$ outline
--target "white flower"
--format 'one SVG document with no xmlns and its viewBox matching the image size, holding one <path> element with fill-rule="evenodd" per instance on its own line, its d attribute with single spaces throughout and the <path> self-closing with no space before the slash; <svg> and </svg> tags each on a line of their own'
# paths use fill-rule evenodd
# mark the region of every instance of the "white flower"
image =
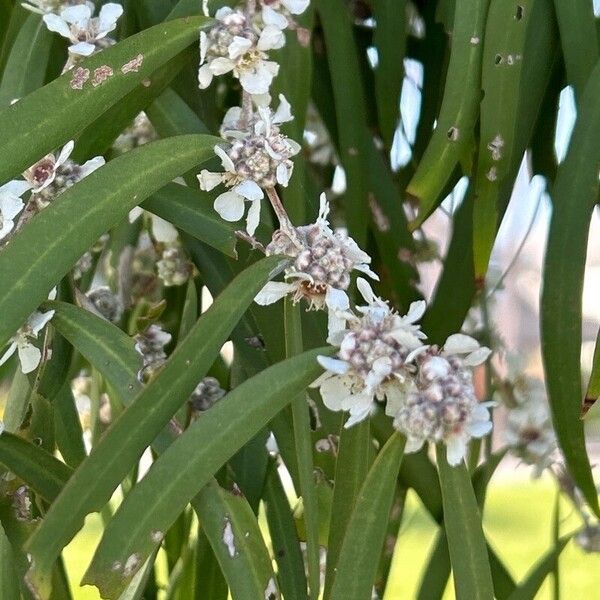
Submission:
<svg viewBox="0 0 600 600">
<path fill-rule="evenodd" d="M 349 301 L 346 291 L 350 284 L 352 271 L 356 270 L 378 280 L 377 276 L 368 266 L 371 261 L 370 256 L 359 248 L 353 239 L 331 229 L 327 219 L 329 207 L 325 194 L 321 194 L 319 216 L 314 224 L 294 228 L 294 233 L 283 230 L 276 231 L 266 250 L 267 255 L 281 254 L 293 257 L 295 262 L 285 271 L 285 277 L 289 282 L 268 282 L 255 299 L 258 304 L 267 305 L 279 300 L 287 295 L 291 295 L 294 302 L 298 302 L 303 298 L 309 302 L 309 308 L 322 309 L 326 306 L 329 310 L 329 333 L 331 338 L 337 330 L 344 328 L 345 320 L 338 315 L 349 310 Z"/>
<path fill-rule="evenodd" d="M 289 104 L 282 95 L 280 105 L 276 112 L 272 113 L 270 109 L 259 107 L 257 112 L 252 114 L 245 127 L 240 126 L 241 109 L 227 111 L 222 133 L 232 140 L 231 146 L 226 150 L 216 145 L 214 150 L 221 160 L 224 172 L 215 173 L 203 169 L 198 176 L 201 190 L 209 191 L 222 183 L 231 189 L 215 198 L 214 208 L 223 219 L 232 222 L 240 220 L 245 214 L 245 202 L 251 202 L 247 217 L 247 232 L 253 236 L 260 219 L 260 201 L 264 196 L 263 189 L 272 188 L 279 184 L 287 187 L 293 168 L 291 157 L 299 152 L 300 146 L 280 132 L 279 125 L 291 119 Z"/>
<path fill-rule="evenodd" d="M 147 216 L 150 220 L 150 229 L 152 236 L 156 242 L 167 244 L 173 243 L 177 241 L 178 235 L 177 229 L 172 224 L 158 216 L 145 210 L 138 206 L 136 206 L 129 212 L 128 219 L 131 224 L 143 215 Z"/>
<path fill-rule="evenodd" d="M 30 11 L 38 14 L 57 13 L 66 8 L 72 6 L 84 4 L 90 6 L 93 10 L 93 3 L 85 0 L 27 0 L 26 2 L 22 2 L 21 6 Z"/>
<path fill-rule="evenodd" d="M 4 364 L 17 350 L 22 371 L 25 375 L 35 370 L 41 361 L 41 350 L 34 345 L 31 341 L 37 339 L 39 334 L 54 315 L 55 311 L 51 310 L 44 313 L 37 311 L 30 316 L 27 321 L 16 333 L 11 339 L 8 348 L 0 359 L 0 365 Z"/>
<path fill-rule="evenodd" d="M 11 232 L 14 227 L 14 219 L 21 211 L 24 207 L 24 202 L 19 197 L 30 188 L 28 182 L 20 180 L 13 180 L 0 187 L 0 241 L 4 238 Z"/>
<path fill-rule="evenodd" d="M 509 408 L 504 438 L 512 453 L 534 468 L 534 476 L 539 476 L 545 468 L 553 464 L 553 455 L 557 449 L 557 443 L 553 428 L 543 382 L 539 380 L 525 377 L 518 377 L 515 382 L 512 391 L 516 405 Z"/>
<path fill-rule="evenodd" d="M 418 373 L 405 397 L 398 403 L 388 403 L 386 413 L 394 418 L 394 427 L 407 436 L 406 452 L 417 452 L 427 440 L 434 443 L 445 442 L 447 459 L 450 465 L 458 465 L 464 458 L 469 440 L 485 436 L 492 428 L 488 407 L 494 403 L 479 403 L 474 391 L 471 368 L 484 362 L 490 354 L 489 349 L 480 346 L 476 340 L 463 334 L 456 334 L 449 337 L 441 352 L 436 346 L 420 348 L 407 359 L 416 361 Z"/>
<path fill-rule="evenodd" d="M 48 29 L 70 40 L 72 44 L 68 47 L 71 54 L 82 56 L 89 56 L 101 47 L 102 40 L 112 31 L 116 28 L 117 21 L 123 12 L 122 5 L 114 3 L 108 3 L 101 7 L 98 17 L 92 17 L 93 9 L 89 4 L 81 4 L 67 7 L 60 12 L 60 16 L 49 12 L 42 17 Z"/>
<path fill-rule="evenodd" d="M 318 361 L 327 371 L 313 383 L 312 387 L 319 387 L 325 406 L 334 411 L 348 411 L 350 416 L 344 427 L 348 427 L 368 417 L 375 404 L 375 400 L 385 400 L 397 406 L 401 401 L 411 383 L 413 369 L 407 360 L 411 352 L 420 347 L 424 335 L 415 323 L 422 316 L 426 305 L 422 301 L 411 304 L 408 314 L 402 317 L 393 311 L 382 299 L 375 296 L 366 280 L 359 278 L 357 284 L 367 304 L 357 309 L 361 314 L 360 318 L 347 310 L 342 316 L 347 328 L 338 332 L 335 336 L 339 341 L 332 340 L 339 348 L 338 356 L 334 358 L 321 356 Z"/>
<path fill-rule="evenodd" d="M 206 89 L 214 77 L 230 72 L 238 79 L 246 92 L 259 95 L 267 93 L 273 79 L 278 73 L 279 65 L 268 59 L 267 51 L 283 47 L 285 40 L 283 33 L 276 25 L 264 23 L 262 27 L 249 21 L 242 11 L 224 7 L 216 12 L 217 23 L 207 32 L 200 31 L 200 66 L 198 74 L 199 88 Z"/>
<path fill-rule="evenodd" d="M 49 154 L 37 162 L 24 172 L 23 175 L 32 192 L 32 197 L 39 205 L 44 206 L 68 188 L 105 164 L 105 160 L 101 155 L 86 161 L 83 165 L 79 165 L 69 158 L 74 148 L 74 142 L 70 141 L 65 145 L 57 156 Z"/>
</svg>

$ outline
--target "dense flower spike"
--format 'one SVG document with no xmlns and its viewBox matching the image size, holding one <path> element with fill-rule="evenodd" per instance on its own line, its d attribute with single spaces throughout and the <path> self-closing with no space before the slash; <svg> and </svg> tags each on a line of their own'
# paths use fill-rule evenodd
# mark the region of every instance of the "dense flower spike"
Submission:
<svg viewBox="0 0 600 600">
<path fill-rule="evenodd" d="M 527 464 L 534 467 L 534 476 L 538 476 L 555 461 L 553 456 L 557 449 L 557 444 L 543 382 L 538 380 L 522 376 L 515 380 L 511 390 L 511 399 L 515 402 L 509 408 L 504 438 L 512 453 Z"/>
<path fill-rule="evenodd" d="M 215 145 L 215 152 L 221 160 L 224 171 L 218 173 L 202 170 L 198 177 L 202 190 L 209 191 L 222 183 L 231 190 L 217 196 L 214 205 L 215 209 L 223 219 L 233 222 L 240 220 L 245 212 L 245 202 L 249 200 L 250 206 L 247 217 L 247 232 L 253 236 L 260 219 L 260 201 L 264 196 L 263 189 L 273 188 L 278 184 L 287 186 L 293 170 L 291 158 L 300 151 L 300 146 L 280 132 L 279 125 L 292 119 L 288 103 L 284 97 L 280 95 L 280 107 L 274 112 L 267 108 L 259 107 L 257 111 L 248 116 L 244 114 L 241 108 L 237 107 L 228 112 L 222 128 L 223 135 L 233 141 L 227 150 Z"/>
<path fill-rule="evenodd" d="M 59 15 L 52 13 L 45 14 L 43 18 L 48 29 L 70 40 L 69 53 L 76 56 L 89 56 L 114 42 L 106 37 L 109 33 L 115 29 L 117 21 L 123 12 L 122 5 L 114 3 L 109 3 L 102 6 L 97 17 L 93 17 L 93 5 L 85 4 L 79 4 L 62 9 Z"/>
<path fill-rule="evenodd" d="M 30 187 L 27 181 L 13 180 L 0 187 L 0 240 L 4 239 L 13 229 L 15 224 L 14 221 L 15 217 L 21 212 L 25 205 L 20 196 L 27 191 Z"/>
<path fill-rule="evenodd" d="M 285 38 L 277 19 L 273 19 L 270 11 L 265 15 L 266 20 L 259 24 L 252 16 L 241 10 L 234 10 L 228 7 L 223 7 L 216 12 L 215 17 L 217 22 L 208 32 L 200 31 L 200 67 L 198 73 L 198 82 L 201 89 L 207 88 L 212 81 L 213 77 L 232 72 L 247 93 L 259 95 L 268 93 L 272 80 L 278 74 L 279 64 L 268 59 L 267 51 L 280 48 L 285 44 Z"/>
<path fill-rule="evenodd" d="M 406 316 L 401 316 L 391 309 L 387 303 L 375 295 L 366 280 L 359 278 L 357 282 L 359 290 L 367 304 L 356 308 L 361 317 L 347 311 L 338 314 L 345 327 L 330 332 L 330 341 L 339 346 L 338 356 L 334 358 L 321 356 L 318 361 L 327 371 L 313 383 L 313 387 L 319 387 L 325 405 L 332 411 L 348 411 L 350 416 L 344 427 L 348 427 L 368 417 L 375 405 L 375 400 L 399 403 L 406 393 L 406 388 L 411 382 L 414 369 L 407 360 L 411 352 L 422 346 L 423 334 L 415 323 L 420 319 L 425 309 L 425 303 L 421 301 L 412 303 Z"/>
<path fill-rule="evenodd" d="M 272 240 L 266 249 L 267 255 L 286 255 L 295 258 L 294 263 L 285 272 L 285 277 L 288 282 L 268 282 L 255 299 L 258 304 L 267 305 L 275 302 L 290 294 L 295 303 L 304 298 L 309 302 L 309 308 L 320 309 L 327 307 L 329 311 L 331 335 L 340 320 L 336 312 L 349 310 L 349 300 L 346 293 L 351 281 L 351 273 L 355 270 L 366 274 L 375 279 L 379 278 L 369 267 L 371 260 L 368 254 L 361 250 L 353 239 L 339 232 L 334 232 L 328 223 L 329 206 L 324 193 L 320 198 L 320 209 L 317 221 L 312 224 L 295 228 L 292 232 L 282 229 L 275 232 Z"/>
<path fill-rule="evenodd" d="M 448 463 L 455 466 L 462 461 L 466 453 L 468 440 L 485 436 L 492 428 L 489 410 L 490 403 L 479 403 L 474 391 L 471 367 L 483 363 L 490 354 L 489 349 L 480 346 L 476 340 L 463 334 L 455 334 L 448 338 L 442 350 L 435 346 L 419 349 L 413 356 L 419 371 L 403 397 L 395 397 L 386 407 L 386 413 L 394 418 L 394 426 L 407 436 L 406 452 L 417 452 L 427 440 L 432 443 L 445 442 Z"/>
</svg>

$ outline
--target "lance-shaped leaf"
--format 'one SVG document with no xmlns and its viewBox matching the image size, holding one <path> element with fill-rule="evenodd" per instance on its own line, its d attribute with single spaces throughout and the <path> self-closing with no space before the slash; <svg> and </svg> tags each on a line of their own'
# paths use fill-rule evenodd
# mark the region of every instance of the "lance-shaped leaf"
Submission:
<svg viewBox="0 0 600 600">
<path fill-rule="evenodd" d="M 214 479 L 203 488 L 194 500 L 193 505 L 200 517 L 203 529 L 209 540 L 229 586 L 232 597 L 241 600 L 253 600 L 259 598 L 278 597 L 278 588 L 270 557 L 255 515 L 246 498 L 238 493 L 222 489 Z"/>
<path fill-rule="evenodd" d="M 566 2 L 559 0 L 554 0 L 554 6 L 556 13 L 559 29 L 568 82 L 574 87 L 577 98 L 580 100 L 585 88 L 588 79 L 600 55 L 597 27 L 594 15 L 594 6 L 592 0 L 570 0 Z"/>
<path fill-rule="evenodd" d="M 596 416 L 598 412 L 598 406 L 597 401 L 600 396 L 600 332 L 599 330 L 596 342 L 592 365 L 592 370 L 590 376 L 582 410 L 582 415 L 586 417 L 591 414 Z M 596 407 L 590 414 L 590 410 L 596 405 Z"/>
<path fill-rule="evenodd" d="M 197 40 L 198 29 L 210 21 L 202 16 L 161 24 L 131 37 L 114 46 L 83 60 L 79 66 L 0 112 L 0 129 L 2 136 L 0 143 L 0 183 L 15 176 L 48 153 L 71 139 L 137 86 L 146 84 L 155 70 Z"/>
<path fill-rule="evenodd" d="M 453 467 L 449 465 L 446 459 L 446 447 L 440 444 L 437 452 L 439 476 L 442 493 L 444 513 L 444 521 L 454 578 L 454 585 L 457 598 L 467 598 L 474 600 L 489 600 L 494 597 L 494 590 L 486 543 L 482 527 L 480 512 L 468 472 L 464 463 Z"/>
<path fill-rule="evenodd" d="M 173 415 L 185 402 L 199 381 L 204 376 L 230 334 L 257 293 L 267 281 L 280 271 L 286 263 L 281 257 L 269 257 L 247 269 L 234 280 L 197 322 L 193 329 L 178 346 L 162 370 L 117 419 L 95 447 L 89 457 L 83 462 L 48 512 L 43 522 L 28 542 L 28 550 L 33 560 L 28 576 L 29 583 L 42 598 L 48 598 L 51 568 L 60 552 L 82 525 L 86 515 L 103 507 L 116 487 L 137 461 L 146 447 L 152 442 Z"/>
<path fill-rule="evenodd" d="M 212 157 L 215 137 L 198 135 L 177 137 L 154 142 L 131 151 L 113 160 L 64 192 L 48 207 L 31 220 L 0 253 L 0 271 L 4 282 L 10 282 L 10 286 L 0 299 L 0 347 L 47 297 L 48 293 L 86 251 L 103 233 L 123 220 L 132 208 L 176 177 Z"/>
<path fill-rule="evenodd" d="M 331 593 L 331 600 L 361 600 L 370 596 L 384 542 L 388 518 L 391 508 L 405 444 L 405 438 L 398 433 L 394 433 L 379 453 L 369 471 L 354 505 L 353 511 L 346 531 L 338 560 Z"/>
<path fill-rule="evenodd" d="M 51 503 L 62 489 L 72 474 L 72 469 L 41 448 L 11 433 L 5 432 L 0 435 L 0 462 L 3 464 L 46 500 Z"/>
<path fill-rule="evenodd" d="M 524 0 L 520 3 L 494 2 L 490 5 L 485 34 L 482 74 L 483 99 L 481 103 L 480 136 L 476 178 L 476 198 L 474 214 L 474 254 L 475 276 L 480 278 L 485 275 L 499 224 L 505 211 L 524 152 L 528 144 L 556 58 L 556 24 L 551 0 Z"/>
<path fill-rule="evenodd" d="M 586 450 L 583 423 L 580 418 L 583 395 L 580 357 L 582 338 L 582 298 L 589 227 L 592 213 L 599 194 L 600 139 L 597 134 L 600 127 L 600 105 L 597 101 L 600 93 L 600 61 L 594 69 L 581 99 L 579 112 L 566 158 L 559 168 L 555 184 L 552 190 L 553 210 L 545 258 L 541 310 L 542 349 L 549 400 L 558 441 L 566 460 L 568 470 L 596 514 L 600 514 L 597 494 Z"/>
<path fill-rule="evenodd" d="M 141 560 L 138 568 L 160 540 L 156 532 L 165 532 L 183 509 L 226 461 L 258 432 L 303 389 L 314 380 L 320 371 L 316 358 L 322 348 L 307 352 L 272 366 L 242 383 L 188 428 L 157 460 L 144 478 L 127 497 L 108 526 L 85 578 L 85 582 L 97 585 L 105 597 L 112 597 L 129 579 L 137 569 L 122 570 L 128 564 L 132 564 L 131 556 Z M 194 334 L 190 333 L 181 346 L 185 346 Z M 122 566 L 119 570 L 112 568 L 117 562 Z M 244 274 L 256 270 L 250 267 Z"/>
<path fill-rule="evenodd" d="M 481 68 L 483 48 L 483 35 L 490 0 L 458 0 L 455 5 L 451 55 L 445 82 L 443 98 L 435 129 L 416 170 L 407 188 L 407 192 L 419 201 L 419 213 L 417 219 L 411 223 L 411 227 L 418 227 L 444 198 L 442 193 L 460 160 L 467 154 L 474 140 L 474 128 L 478 117 L 481 94 Z"/>
<path fill-rule="evenodd" d="M 20 30 L 8 56 L 7 63 L 2 73 L 0 84 L 0 108 L 8 107 L 14 100 L 19 100 L 34 90 L 43 85 L 53 35 L 48 30 L 40 15 L 30 14 Z"/>
<path fill-rule="evenodd" d="M 154 194 L 143 203 L 143 207 L 147 210 L 170 222 L 175 226 L 227 255 L 235 258 L 237 254 L 235 250 L 236 238 L 233 227 L 218 216 L 206 194 L 182 185 L 171 183 Z"/>
<path fill-rule="evenodd" d="M 128 394 L 133 395 L 141 390 L 141 384 L 137 379 L 136 375 L 141 366 L 141 357 L 134 349 L 134 340 L 117 327 L 108 321 L 82 308 L 64 302 L 48 301 L 43 304 L 43 308 L 55 311 L 52 324 L 90 363 L 97 368 L 118 393 L 122 390 Z"/>
</svg>

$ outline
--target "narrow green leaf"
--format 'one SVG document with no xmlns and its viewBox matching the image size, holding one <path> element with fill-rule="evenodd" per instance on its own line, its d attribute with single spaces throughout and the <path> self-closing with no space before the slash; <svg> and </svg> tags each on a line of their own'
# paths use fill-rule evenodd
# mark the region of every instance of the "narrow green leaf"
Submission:
<svg viewBox="0 0 600 600">
<path fill-rule="evenodd" d="M 84 460 L 87 455 L 83 439 L 83 430 L 69 381 L 67 380 L 53 401 L 56 444 L 63 458 L 68 465 L 75 468 Z"/>
<path fill-rule="evenodd" d="M 437 461 L 444 508 L 444 525 L 447 536 L 450 556 L 454 577 L 454 585 L 457 598 L 469 598 L 469 600 L 491 600 L 494 596 L 494 591 L 485 538 L 482 529 L 480 512 L 468 472 L 464 463 L 453 467 L 449 465 L 446 459 L 446 447 L 440 444 L 437 449 Z"/>
<path fill-rule="evenodd" d="M 208 370 L 219 350 L 257 293 L 268 279 L 276 275 L 286 263 L 279 257 L 271 257 L 263 260 L 249 268 L 236 278 L 197 322 L 193 329 L 179 345 L 158 375 L 136 398 L 134 402 L 121 414 L 97 444 L 88 458 L 83 462 L 48 512 L 43 522 L 28 542 L 28 550 L 34 559 L 27 580 L 43 599 L 49 594 L 49 575 L 52 564 L 63 548 L 83 524 L 84 517 L 92 511 L 101 509 L 119 483 L 134 465 L 144 450 L 154 439 L 181 405 L 185 402 L 199 381 Z"/>
<path fill-rule="evenodd" d="M 489 4 L 489 0 L 457 0 L 455 5 L 453 29 L 451 37 L 452 43 L 450 60 L 446 76 L 443 98 L 435 129 L 415 172 L 407 188 L 407 192 L 419 200 L 419 213 L 417 219 L 411 223 L 411 227 L 417 228 L 443 200 L 443 191 L 453 174 L 455 168 L 468 153 L 474 140 L 474 130 L 478 118 L 481 95 L 481 69 L 483 49 L 483 36 Z"/>
<path fill-rule="evenodd" d="M 327 546 L 328 552 L 326 567 L 324 598 L 329 599 L 335 580 L 337 565 L 342 548 L 345 534 L 362 487 L 370 468 L 373 449 L 369 420 L 365 420 L 348 429 L 344 428 L 341 432 L 336 467 L 334 488 L 329 535 Z"/>
<path fill-rule="evenodd" d="M 592 368 L 582 411 L 583 416 L 587 417 L 591 414 L 596 416 L 598 412 L 598 406 L 597 401 L 600 396 L 600 332 L 599 330 L 596 342 L 592 364 Z M 596 408 L 590 411 L 596 404 Z"/>
<path fill-rule="evenodd" d="M 85 582 L 97 585 L 105 597 L 112 597 L 128 580 L 133 574 L 111 569 L 117 560 L 123 567 L 132 555 L 144 561 L 158 541 L 151 533 L 158 531 L 166 531 L 184 507 L 234 453 L 253 437 L 297 394 L 316 378 L 320 370 L 315 358 L 323 348 L 307 352 L 270 367 L 237 387 L 186 430 L 156 461 L 143 479 L 126 498 L 107 528 L 85 577 Z M 193 334 L 183 342 L 184 346 Z M 239 410 L 243 402 L 244 410 Z"/>
<path fill-rule="evenodd" d="M 434 545 L 429 555 L 427 563 L 422 571 L 421 581 L 416 600 L 441 600 L 446 589 L 451 570 L 450 558 L 449 554 L 448 543 L 445 530 L 442 526 L 437 533 Z"/>
<path fill-rule="evenodd" d="M 296 455 L 300 482 L 300 494 L 302 498 L 306 533 L 308 569 L 309 598 L 315 600 L 319 597 L 320 583 L 320 558 L 318 506 L 315 482 L 309 409 L 305 390 L 292 400 L 292 417 Z M 289 358 L 302 352 L 302 331 L 300 307 L 286 297 L 284 313 L 286 354 Z"/>
<path fill-rule="evenodd" d="M 143 203 L 143 207 L 166 220 L 194 237 L 231 257 L 236 258 L 236 238 L 233 227 L 219 217 L 205 193 L 172 182 L 154 194 Z"/>
<path fill-rule="evenodd" d="M 0 523 L 0 596 L 5 600 L 21 600 L 18 582 L 18 575 L 16 571 L 13 550 L 10 542 L 4 531 Z"/>
<path fill-rule="evenodd" d="M 0 108 L 8 107 L 14 100 L 19 100 L 39 87 L 43 85 L 52 41 L 52 34 L 46 27 L 40 15 L 30 14 L 17 35 L 7 60 L 0 83 Z"/>
<path fill-rule="evenodd" d="M 476 180 L 476 198 L 474 214 L 474 258 L 476 279 L 485 275 L 499 224 L 505 211 L 524 152 L 527 147 L 556 57 L 556 26 L 552 0 L 523 0 L 519 3 L 493 2 L 490 6 L 485 33 L 482 78 L 483 98 L 481 102 L 480 136 Z"/>
<path fill-rule="evenodd" d="M 171 180 L 212 157 L 215 138 L 208 136 L 181 136 L 144 145 L 113 160 L 64 192 L 48 207 L 31 220 L 0 253 L 0 270 L 4 281 L 11 281 L 11 287 L 0 297 L 0 312 L 3 316 L 0 326 L 0 347 L 4 344 L 14 332 L 41 303 L 58 280 L 62 278 L 85 251 L 106 231 L 124 219 L 131 209 Z"/>
<path fill-rule="evenodd" d="M 561 0 L 554 0 L 554 6 L 557 17 L 568 82 L 574 87 L 577 99 L 581 100 L 588 79 L 599 57 L 600 50 L 592 0 L 570 0 L 566 2 Z"/>
<path fill-rule="evenodd" d="M 20 366 L 17 365 L 14 375 L 12 379 L 10 389 L 3 414 L 3 421 L 6 432 L 16 432 L 20 427 L 25 417 L 29 403 L 31 388 L 28 377 L 22 373 Z"/>
<path fill-rule="evenodd" d="M 72 474 L 72 469 L 41 448 L 11 433 L 5 432 L 0 435 L 0 462 L 3 464 L 46 500 L 51 503 L 58 495 Z"/>
<path fill-rule="evenodd" d="M 44 309 L 54 310 L 55 314 L 52 320 L 52 324 L 106 379 L 114 388 L 117 393 L 121 394 L 123 390 L 127 390 L 127 394 L 132 395 L 141 390 L 141 385 L 135 375 L 141 367 L 141 357 L 134 349 L 134 340 L 117 327 L 108 321 L 82 308 L 67 303 L 54 301 L 47 301 L 42 305 Z"/>
<path fill-rule="evenodd" d="M 228 588 L 214 552 L 208 541 L 206 534 L 200 524 L 197 537 L 195 557 L 196 562 L 195 583 L 193 600 L 227 600 L 228 596 Z"/>
<path fill-rule="evenodd" d="M 273 553 L 278 566 L 278 578 L 281 591 L 286 600 L 305 600 L 307 596 L 307 583 L 303 558 L 295 523 L 288 500 L 282 485 L 275 463 L 273 463 L 268 474 L 265 488 L 264 499 L 266 506 L 266 516 L 273 547 Z"/>
<path fill-rule="evenodd" d="M 395 487 L 403 455 L 406 440 L 401 434 L 395 433 L 389 439 L 377 456 L 365 479 L 355 503 L 344 538 L 337 564 L 331 595 L 331 600 L 361 600 L 370 597 L 384 540 L 388 517 L 392 505 Z"/>
<path fill-rule="evenodd" d="M 600 507 L 586 450 L 583 423 L 580 418 L 583 395 L 580 356 L 582 336 L 582 297 L 590 219 L 599 194 L 600 140 L 596 133 L 600 127 L 600 105 L 597 100 L 600 93 L 600 61 L 593 71 L 580 102 L 578 116 L 565 160 L 559 167 L 555 184 L 552 191 L 553 210 L 545 258 L 541 307 L 541 324 L 542 350 L 548 395 L 558 441 L 565 457 L 568 469 L 593 511 L 600 516 Z"/>
<path fill-rule="evenodd" d="M 551 573 L 560 555 L 572 537 L 571 535 L 566 535 L 559 539 L 558 544 L 549 550 L 533 568 L 519 585 L 515 591 L 508 597 L 508 600 L 535 600 L 542 585 L 549 573 Z"/>
<path fill-rule="evenodd" d="M 200 491 L 193 504 L 201 520 L 202 525 L 228 583 L 232 597 L 241 600 L 255 600 L 269 597 L 269 593 L 278 598 L 278 588 L 270 557 L 255 516 L 246 499 L 241 495 L 224 490 L 213 480 Z"/>
<path fill-rule="evenodd" d="M 375 72 L 375 88 L 380 130 L 387 147 L 391 148 L 393 139 L 399 120 L 400 93 L 404 74 L 404 68 L 403 61 L 405 52 L 407 24 L 406 19 L 406 0 L 375 0 L 373 7 L 376 24 L 373 41 L 378 53 L 378 62 Z"/>
<path fill-rule="evenodd" d="M 80 69 L 89 70 L 88 78 L 80 90 L 72 86 L 76 71 L 70 71 L 13 105 L 0 112 L 0 129 L 3 133 L 0 143 L 0 182 L 15 176 L 45 155 L 76 135 L 129 92 L 146 81 L 156 69 L 197 40 L 198 29 L 209 21 L 205 18 L 199 17 L 179 20 L 159 25 L 126 39 L 118 44 L 82 61 Z M 109 67 L 113 74 L 101 83 L 95 73 L 100 67 Z M 143 59 L 138 69 L 135 65 L 124 73 L 122 68 L 141 55 Z"/>
</svg>

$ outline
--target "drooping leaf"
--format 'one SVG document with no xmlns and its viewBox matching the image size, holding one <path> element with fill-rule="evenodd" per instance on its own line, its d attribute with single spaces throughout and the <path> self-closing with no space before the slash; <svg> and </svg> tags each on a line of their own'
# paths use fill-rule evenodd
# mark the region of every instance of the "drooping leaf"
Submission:
<svg viewBox="0 0 600 600">
<path fill-rule="evenodd" d="M 193 329 L 179 345 L 167 363 L 153 381 L 138 394 L 134 401 L 118 418 L 95 446 L 91 455 L 83 462 L 48 512 L 43 522 L 28 542 L 28 550 L 34 559 L 28 575 L 29 582 L 41 597 L 47 597 L 50 583 L 49 575 L 52 564 L 63 548 L 83 524 L 84 517 L 89 513 L 102 507 L 119 483 L 180 406 L 182 406 L 214 360 L 221 347 L 261 287 L 286 264 L 280 257 L 267 258 L 246 270 L 223 292 L 197 322 Z"/>
<path fill-rule="evenodd" d="M 208 136 L 181 136 L 151 143 L 131 151 L 111 161 L 64 192 L 48 207 L 31 220 L 11 241 L 0 255 L 0 270 L 4 280 L 12 283 L 0 300 L 0 311 L 3 316 L 0 326 L 0 345 L 4 344 L 14 332 L 41 303 L 56 284 L 103 233 L 124 219 L 131 209 L 174 178 L 211 157 L 215 138 Z M 98 190 L 103 190 L 100 198 Z"/>
<path fill-rule="evenodd" d="M 377 456 L 364 481 L 354 506 L 342 543 L 330 596 L 332 600 L 362 600 L 370 595 L 375 577 L 384 540 L 388 517 L 392 504 L 394 492 L 406 441 L 401 434 L 395 433 L 389 439 Z"/>
<path fill-rule="evenodd" d="M 598 406 L 597 401 L 600 396 L 600 331 L 599 331 L 596 342 L 592 364 L 592 368 L 582 411 L 582 416 L 596 415 L 598 411 Z M 596 408 L 590 413 L 590 411 L 596 404 Z"/>
<path fill-rule="evenodd" d="M 583 395 L 580 358 L 582 335 L 582 298 L 589 227 L 591 216 L 599 194 L 600 139 L 595 133 L 600 125 L 600 107 L 597 100 L 600 89 L 600 62 L 592 73 L 580 102 L 580 108 L 565 160 L 559 167 L 555 184 L 551 192 L 553 211 L 545 257 L 541 309 L 542 352 L 546 377 L 546 383 L 553 421 L 559 444 L 564 454 L 569 472 L 596 514 L 600 514 L 597 494 L 586 450 L 583 423 L 580 418 Z"/>
<path fill-rule="evenodd" d="M 319 367 L 315 357 L 325 349 L 316 349 L 272 366 L 242 383 L 189 427 L 157 460 L 144 478 L 127 497 L 108 526 L 85 578 L 86 582 L 97 585 L 105 595 L 112 597 L 135 571 L 127 574 L 111 569 L 116 560 L 123 566 L 130 556 L 135 555 L 144 560 L 158 542 L 151 535 L 153 531 L 166 531 L 179 513 L 230 457 L 252 437 L 318 375 Z M 190 339 L 191 333 L 182 345 Z"/>
<path fill-rule="evenodd" d="M 3 133 L 0 143 L 0 183 L 16 176 L 45 155 L 74 137 L 125 95 L 151 77 L 155 70 L 197 40 L 198 29 L 209 22 L 206 18 L 197 17 L 172 21 L 152 28 L 133 36 L 106 50 L 83 60 L 79 70 L 70 71 L 13 105 L 0 112 L 0 129 Z M 80 89 L 79 80 L 80 75 L 82 80 Z"/>
</svg>

